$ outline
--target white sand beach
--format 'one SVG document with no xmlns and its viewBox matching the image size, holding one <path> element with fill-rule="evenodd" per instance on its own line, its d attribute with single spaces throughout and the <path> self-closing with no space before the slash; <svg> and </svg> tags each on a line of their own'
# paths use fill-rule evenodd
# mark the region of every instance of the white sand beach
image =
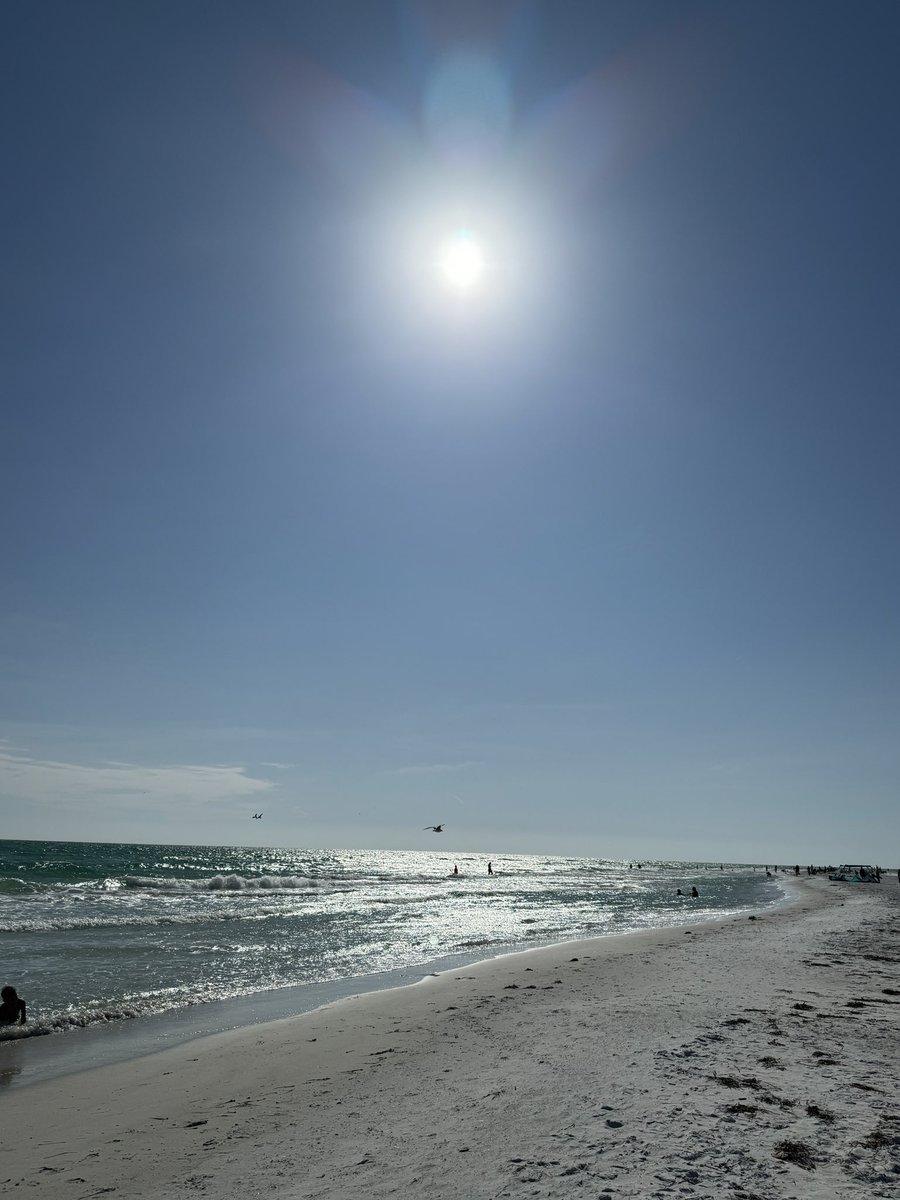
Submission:
<svg viewBox="0 0 900 1200">
<path fill-rule="evenodd" d="M 310 1014 L 196 1041 L 146 1058 L 8 1090 L 3 1097 L 0 1189 L 36 1188 L 42 1198 L 227 1196 L 334 1197 L 426 1196 L 454 1200 L 477 1197 L 631 1197 L 752 1198 L 896 1196 L 900 1190 L 900 886 L 856 887 L 804 879 L 796 884 L 798 900 L 783 910 L 706 925 L 554 946 L 451 971 L 417 985 L 345 1000 Z"/>
</svg>

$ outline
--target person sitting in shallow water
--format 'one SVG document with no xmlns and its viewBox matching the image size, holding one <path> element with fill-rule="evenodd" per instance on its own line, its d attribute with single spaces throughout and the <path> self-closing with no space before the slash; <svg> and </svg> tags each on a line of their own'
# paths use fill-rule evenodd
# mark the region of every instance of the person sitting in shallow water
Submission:
<svg viewBox="0 0 900 1200">
<path fill-rule="evenodd" d="M 0 1024 L 26 1024 L 26 1004 L 18 995 L 14 986 L 6 985 L 0 991 L 0 996 L 3 1000 L 0 1004 Z"/>
<path fill-rule="evenodd" d="M 691 891 L 692 898 L 699 898 L 699 893 L 695 885 Z"/>
</svg>

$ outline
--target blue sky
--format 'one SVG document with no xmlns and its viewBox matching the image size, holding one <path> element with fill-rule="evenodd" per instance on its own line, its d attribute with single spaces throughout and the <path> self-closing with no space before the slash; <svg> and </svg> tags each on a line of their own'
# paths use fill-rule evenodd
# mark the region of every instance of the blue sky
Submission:
<svg viewBox="0 0 900 1200">
<path fill-rule="evenodd" d="M 894 57 L 900 14 L 891 3 L 459 3 L 47 3 L 7 6 L 3 72 L 3 406 L 0 451 L 0 821 L 4 836 L 400 848 L 433 845 L 421 826 L 444 820 L 443 848 L 748 860 L 900 860 L 900 595 L 897 380 L 900 370 L 898 98 Z M 463 295 L 439 276 L 440 247 L 463 229 L 484 251 L 485 277 Z"/>
</svg>

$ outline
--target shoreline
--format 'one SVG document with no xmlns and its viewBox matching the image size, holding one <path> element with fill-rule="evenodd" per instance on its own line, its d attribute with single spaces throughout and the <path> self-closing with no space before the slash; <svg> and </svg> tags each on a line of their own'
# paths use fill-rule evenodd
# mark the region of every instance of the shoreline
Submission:
<svg viewBox="0 0 900 1200">
<path fill-rule="evenodd" d="M 735 913 L 709 915 L 669 925 L 640 928 L 582 938 L 497 945 L 495 952 L 484 957 L 472 957 L 472 953 L 461 952 L 389 971 L 269 990 L 131 1019 L 121 1019 L 37 1035 L 0 1040 L 0 1085 L 20 1089 L 41 1082 L 153 1055 L 203 1039 L 299 1017 L 344 1000 L 416 985 L 435 975 L 554 947 L 607 942 L 693 926 L 700 927 L 734 919 L 751 912 L 777 912 L 795 901 L 794 876 L 774 881 L 783 890 L 780 898 L 765 905 L 748 906 Z"/>
<path fill-rule="evenodd" d="M 893 1195 L 900 1173 L 900 1117 L 894 1080 L 900 1043 L 900 888 L 885 886 L 865 892 L 802 879 L 796 900 L 761 915 L 536 948 L 428 977 L 416 985 L 354 996 L 296 1017 L 223 1033 L 139 1059 L 42 1082 L 8 1093 L 0 1184 L 39 1184 L 45 1197 L 89 1197 L 106 1191 L 161 1200 L 194 1192 L 331 1198 L 430 1194 L 450 1200 L 478 1197 L 568 1196 L 579 1181 L 601 1197 L 840 1197 Z"/>
</svg>

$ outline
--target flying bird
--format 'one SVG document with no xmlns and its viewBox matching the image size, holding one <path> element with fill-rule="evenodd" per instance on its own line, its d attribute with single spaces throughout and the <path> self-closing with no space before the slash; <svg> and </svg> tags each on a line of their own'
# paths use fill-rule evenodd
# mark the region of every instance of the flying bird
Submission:
<svg viewBox="0 0 900 1200">
<path fill-rule="evenodd" d="M 261 819 L 263 814 L 261 812 L 259 813 L 254 813 L 252 819 Z"/>
<path fill-rule="evenodd" d="M 443 833 L 443 823 L 441 824 L 425 827 L 423 827 L 424 830 L 428 830 L 432 831 L 436 833 Z"/>
</svg>

